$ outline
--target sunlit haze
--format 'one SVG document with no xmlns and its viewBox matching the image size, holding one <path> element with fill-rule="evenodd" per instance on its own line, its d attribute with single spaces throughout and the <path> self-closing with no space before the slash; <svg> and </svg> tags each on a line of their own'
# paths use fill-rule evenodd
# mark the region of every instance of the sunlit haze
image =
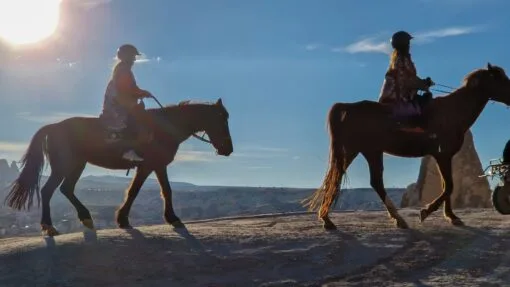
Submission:
<svg viewBox="0 0 510 287">
<path fill-rule="evenodd" d="M 60 15 L 59 14 L 61 0 L 0 0 L 0 37 L 11 44 L 19 45 L 35 43 L 52 35 L 58 25 Z"/>
</svg>

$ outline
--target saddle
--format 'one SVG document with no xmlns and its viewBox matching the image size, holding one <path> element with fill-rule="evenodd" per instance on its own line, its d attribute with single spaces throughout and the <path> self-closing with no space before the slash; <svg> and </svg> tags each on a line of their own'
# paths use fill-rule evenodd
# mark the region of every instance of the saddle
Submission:
<svg viewBox="0 0 510 287">
<path fill-rule="evenodd" d="M 114 143 L 120 141 L 132 141 L 136 139 L 139 129 L 141 129 L 140 124 L 140 118 L 142 117 L 146 118 L 145 109 L 143 102 L 132 108 L 128 117 L 127 122 L 127 127 L 123 128 L 118 128 L 111 125 L 106 118 L 100 117 L 104 135 L 104 139 L 109 143 Z"/>
<path fill-rule="evenodd" d="M 429 92 L 427 92 L 422 95 L 417 94 L 413 101 L 408 103 L 403 103 L 391 104 L 387 103 L 383 104 L 386 105 L 390 111 L 390 117 L 395 123 L 398 129 L 405 132 L 424 133 L 426 132 L 427 125 L 426 120 L 422 113 L 425 108 L 432 98 L 432 94 Z"/>
</svg>

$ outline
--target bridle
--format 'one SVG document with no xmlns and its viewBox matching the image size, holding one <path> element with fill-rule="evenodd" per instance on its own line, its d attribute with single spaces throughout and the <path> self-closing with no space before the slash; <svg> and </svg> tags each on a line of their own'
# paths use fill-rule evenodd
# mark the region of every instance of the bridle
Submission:
<svg viewBox="0 0 510 287">
<path fill-rule="evenodd" d="M 206 133 L 205 130 L 201 136 L 199 136 L 195 133 L 192 134 L 193 137 L 203 142 L 210 144 L 212 144 L 212 141 L 208 139 L 205 138 Z M 150 98 L 152 98 L 161 108 L 165 108 L 163 106 L 155 96 L 151 95 Z"/>
</svg>

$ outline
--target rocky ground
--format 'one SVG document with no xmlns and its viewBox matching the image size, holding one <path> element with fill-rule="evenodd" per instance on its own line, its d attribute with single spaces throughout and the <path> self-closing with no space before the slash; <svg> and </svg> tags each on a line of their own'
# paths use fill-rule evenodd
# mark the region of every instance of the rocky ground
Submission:
<svg viewBox="0 0 510 287">
<path fill-rule="evenodd" d="M 388 219 L 385 212 L 375 211 L 333 213 L 332 218 L 340 229 L 333 232 L 325 232 L 313 214 L 272 215 L 193 222 L 187 223 L 187 230 L 175 230 L 165 225 L 139 227 L 130 231 L 115 229 L 98 230 L 96 234 L 89 232 L 66 234 L 51 239 L 38 236 L 0 239 L 0 286 L 252 286 L 501 286 L 510 283 L 510 219 L 490 209 L 457 210 L 458 214 L 466 223 L 466 227 L 452 227 L 444 220 L 440 211 L 430 217 L 423 224 L 419 223 L 416 209 L 404 209 L 399 212 L 406 218 L 412 229 L 397 230 Z"/>
</svg>

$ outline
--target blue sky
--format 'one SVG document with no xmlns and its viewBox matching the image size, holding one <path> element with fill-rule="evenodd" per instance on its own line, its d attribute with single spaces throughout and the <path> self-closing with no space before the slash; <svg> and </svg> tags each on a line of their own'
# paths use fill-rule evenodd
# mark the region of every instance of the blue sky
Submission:
<svg viewBox="0 0 510 287">
<path fill-rule="evenodd" d="M 230 113 L 230 124 L 235 152 L 228 158 L 216 156 L 212 147 L 193 139 L 184 142 L 178 154 L 178 160 L 169 167 L 170 178 L 200 184 L 313 187 L 320 185 L 327 166 L 328 142 L 325 121 L 327 110 L 336 101 L 376 100 L 388 62 L 388 40 L 392 32 L 404 29 L 416 36 L 411 53 L 421 77 L 430 76 L 435 82 L 457 87 L 465 74 L 490 62 L 508 68 L 510 58 L 510 42 L 506 36 L 510 22 L 507 13 L 510 3 L 502 0 L 439 0 L 353 1 L 274 0 L 254 1 L 93 0 L 64 0 L 61 6 L 60 25 L 52 37 L 41 44 L 18 49 L 3 47 L 0 72 L 0 157 L 18 161 L 31 137 L 41 125 L 75 115 L 98 115 L 116 49 L 121 44 L 128 42 L 136 45 L 144 54 L 144 60 L 134 66 L 134 70 L 139 86 L 150 91 L 166 104 L 188 99 L 210 101 L 221 97 Z M 489 104 L 471 130 L 484 167 L 491 158 L 498 158 L 509 136 L 508 123 L 510 112 L 503 106 Z M 408 159 L 385 156 L 385 183 L 387 187 L 406 186 L 416 180 L 421 159 Z M 367 164 L 360 156 L 349 169 L 349 187 L 367 187 L 369 183 Z M 85 174 L 112 174 L 124 176 L 125 171 L 111 171 L 89 165 Z M 146 105 L 155 107 L 155 103 L 146 100 Z"/>
</svg>

